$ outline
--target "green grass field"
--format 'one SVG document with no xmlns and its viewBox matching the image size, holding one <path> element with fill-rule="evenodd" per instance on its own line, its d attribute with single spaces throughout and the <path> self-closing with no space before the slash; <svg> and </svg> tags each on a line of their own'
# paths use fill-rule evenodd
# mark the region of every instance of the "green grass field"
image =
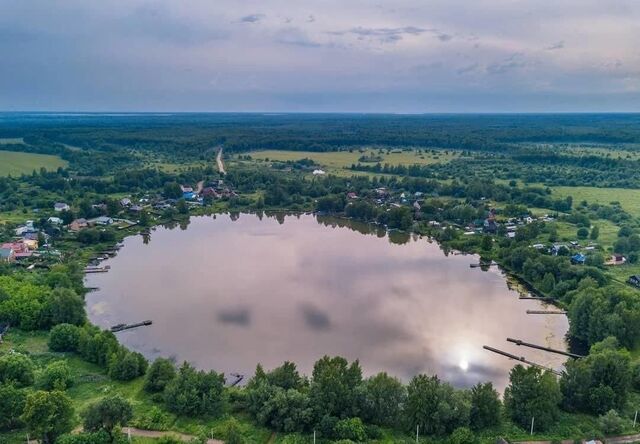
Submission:
<svg viewBox="0 0 640 444">
<path fill-rule="evenodd" d="M 67 162 L 57 156 L 9 151 L 0 151 L 0 176 L 28 174 L 34 170 L 38 170 L 43 167 L 49 170 L 54 170 L 59 167 L 67 167 Z"/>
<path fill-rule="evenodd" d="M 364 155 L 369 156 L 379 156 L 382 158 L 379 163 L 393 165 L 410 165 L 417 164 L 424 165 L 448 162 L 460 156 L 460 153 L 452 150 L 439 150 L 435 152 L 428 150 L 408 150 L 387 152 L 385 149 L 381 154 L 378 150 L 369 149 L 363 150 L 325 152 L 293 151 L 268 150 L 264 151 L 254 151 L 249 153 L 253 159 L 260 160 L 293 161 L 309 158 L 321 165 L 329 172 L 336 173 L 349 167 L 353 164 L 357 164 L 360 157 Z"/>
<path fill-rule="evenodd" d="M 579 187 L 551 187 L 553 196 L 559 198 L 563 198 L 567 196 L 572 196 L 574 203 L 578 203 L 585 199 L 588 203 L 595 203 L 608 204 L 615 201 L 619 202 L 623 209 L 635 217 L 640 217 L 640 190 L 613 188 Z"/>
</svg>

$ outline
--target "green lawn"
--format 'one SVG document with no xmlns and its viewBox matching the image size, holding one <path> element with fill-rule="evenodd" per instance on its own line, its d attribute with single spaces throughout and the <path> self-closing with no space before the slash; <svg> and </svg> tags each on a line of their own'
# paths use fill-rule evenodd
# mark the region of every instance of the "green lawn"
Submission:
<svg viewBox="0 0 640 444">
<path fill-rule="evenodd" d="M 67 167 L 66 161 L 57 156 L 9 151 L 0 151 L 0 176 L 28 174 L 34 170 L 38 170 L 43 167 L 49 170 L 54 170 L 60 167 Z"/>
<path fill-rule="evenodd" d="M 283 151 L 277 150 L 255 151 L 249 153 L 253 159 L 261 160 L 293 161 L 308 158 L 313 160 L 324 167 L 332 173 L 349 167 L 353 164 L 357 164 L 360 157 L 364 155 L 369 156 L 381 156 L 380 163 L 394 165 L 410 165 L 417 164 L 424 165 L 448 162 L 460 156 L 460 153 L 452 150 L 437 150 L 435 153 L 430 150 L 396 150 L 389 152 L 385 150 L 381 153 L 377 150 L 371 149 L 363 150 L 324 152 L 296 151 Z"/>
<path fill-rule="evenodd" d="M 624 210 L 628 212 L 632 215 L 638 217 L 640 216 L 640 190 L 629 189 L 611 188 L 581 187 L 551 187 L 553 196 L 559 198 L 563 198 L 567 196 L 572 196 L 574 203 L 578 203 L 585 199 L 588 203 L 595 203 L 608 204 L 615 201 L 619 202 Z"/>
</svg>

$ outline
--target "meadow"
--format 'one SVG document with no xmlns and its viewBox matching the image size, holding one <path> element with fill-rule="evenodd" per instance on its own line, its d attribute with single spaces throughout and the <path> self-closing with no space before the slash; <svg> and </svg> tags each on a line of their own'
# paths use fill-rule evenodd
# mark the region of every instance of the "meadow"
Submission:
<svg viewBox="0 0 640 444">
<path fill-rule="evenodd" d="M 57 156 L 44 154 L 39 154 L 19 152 L 9 151 L 0 151 L 0 176 L 6 176 L 10 175 L 15 176 L 23 174 L 29 174 L 34 170 L 38 170 L 43 167 L 48 170 L 55 170 L 60 167 L 67 167 L 67 162 Z"/>
</svg>

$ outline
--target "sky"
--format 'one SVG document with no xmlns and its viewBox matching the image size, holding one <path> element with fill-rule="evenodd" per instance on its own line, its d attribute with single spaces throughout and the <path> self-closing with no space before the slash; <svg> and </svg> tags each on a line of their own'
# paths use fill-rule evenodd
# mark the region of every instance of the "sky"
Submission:
<svg viewBox="0 0 640 444">
<path fill-rule="evenodd" d="M 439 113 L 443 112 L 640 112 L 640 1 L 632 0 L 151 0 L 0 0 L 0 111 L 135 111 Z"/>
</svg>

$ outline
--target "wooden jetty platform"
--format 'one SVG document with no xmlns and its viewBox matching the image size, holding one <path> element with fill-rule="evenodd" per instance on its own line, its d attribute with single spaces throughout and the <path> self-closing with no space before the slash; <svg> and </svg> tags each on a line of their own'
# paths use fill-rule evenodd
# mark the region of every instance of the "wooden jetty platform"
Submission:
<svg viewBox="0 0 640 444">
<path fill-rule="evenodd" d="M 153 324 L 151 320 L 146 320 L 141 322 L 132 324 L 119 324 L 115 325 L 110 328 L 110 331 L 115 333 L 120 331 L 127 330 L 144 326 L 148 326 Z"/>
<path fill-rule="evenodd" d="M 555 299 L 551 297 L 544 297 L 526 296 L 519 296 L 519 299 L 522 300 L 537 300 L 543 302 L 550 302 L 555 301 Z"/>
<path fill-rule="evenodd" d="M 230 387 L 234 387 L 240 384 L 243 379 L 244 379 L 244 375 L 237 373 L 230 373 L 231 376 L 235 378 L 235 380 L 234 381 L 230 383 Z"/>
<path fill-rule="evenodd" d="M 520 362 L 551 372 L 559 376 L 561 376 L 562 373 L 556 370 L 534 362 L 530 361 L 523 357 L 519 357 L 510 353 L 485 345 L 484 344 L 483 349 L 484 349 Z"/>
<path fill-rule="evenodd" d="M 107 272 L 110 270 L 110 266 L 88 266 L 84 268 L 84 273 L 102 273 Z"/>
<path fill-rule="evenodd" d="M 542 314 L 561 315 L 566 315 L 567 313 L 566 311 L 560 310 L 527 310 L 526 313 L 529 314 Z"/>
<path fill-rule="evenodd" d="M 507 338 L 507 341 L 516 344 L 516 345 L 528 347 L 562 355 L 577 359 L 585 357 L 582 355 L 555 349 L 548 347 L 525 342 L 521 340 L 512 338 Z"/>
</svg>

